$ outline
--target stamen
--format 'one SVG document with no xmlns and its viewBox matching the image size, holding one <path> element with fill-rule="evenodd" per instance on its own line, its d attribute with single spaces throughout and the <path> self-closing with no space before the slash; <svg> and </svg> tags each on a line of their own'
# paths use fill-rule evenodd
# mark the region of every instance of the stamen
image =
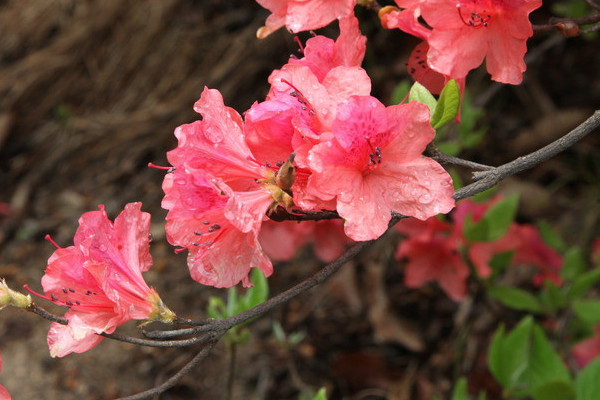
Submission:
<svg viewBox="0 0 600 400">
<path fill-rule="evenodd" d="M 468 19 L 466 19 L 461 9 L 462 5 L 458 3 L 457 10 L 462 21 L 467 26 L 476 28 L 487 27 L 492 17 L 492 15 L 488 13 L 485 9 L 480 12 L 472 12 L 468 13 Z"/>
<path fill-rule="evenodd" d="M 294 36 L 293 40 L 296 42 L 299 47 L 299 50 L 298 50 L 300 54 L 304 55 L 304 51 L 305 49 L 303 44 L 298 36 Z"/>
<path fill-rule="evenodd" d="M 149 167 L 157 169 L 165 170 L 169 173 L 171 173 L 175 171 L 175 167 L 170 167 L 160 166 L 155 164 L 149 161 L 148 166 Z"/>
<path fill-rule="evenodd" d="M 62 248 L 53 240 L 49 234 L 47 234 L 44 238 L 54 245 L 57 249 L 58 249 Z"/>
</svg>

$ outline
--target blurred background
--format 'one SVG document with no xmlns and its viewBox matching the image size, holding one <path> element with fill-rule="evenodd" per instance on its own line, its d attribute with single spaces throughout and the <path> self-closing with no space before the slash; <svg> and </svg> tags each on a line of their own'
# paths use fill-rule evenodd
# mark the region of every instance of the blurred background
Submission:
<svg viewBox="0 0 600 400">
<path fill-rule="evenodd" d="M 153 216 L 153 251 L 155 266 L 145 277 L 171 308 L 183 316 L 203 318 L 208 295 L 224 296 L 225 292 L 201 286 L 189 279 L 184 254 L 175 255 L 164 239 L 163 222 L 166 212 L 160 208 L 162 171 L 146 167 L 149 162 L 167 166 L 165 152 L 175 147 L 174 127 L 199 118 L 191 108 L 205 86 L 221 90 L 226 104 L 242 113 L 255 101 L 261 101 L 269 90 L 267 79 L 271 71 L 282 66 L 299 47 L 284 29 L 259 42 L 254 35 L 269 13 L 251 0 L 190 0 L 138 1 L 110 0 L 64 0 L 42 1 L 2 0 L 0 6 L 0 273 L 14 289 L 27 283 L 36 291 L 53 246 L 42 239 L 48 233 L 63 247 L 71 244 L 79 216 L 103 203 L 113 219 L 127 202 L 140 201 Z M 239 350 L 233 398 L 297 399 L 302 389 L 326 387 L 332 398 L 367 399 L 430 399 L 433 395 L 446 396 L 457 374 L 474 377 L 481 390 L 499 394 L 499 389 L 485 368 L 485 350 L 496 323 L 469 300 L 458 306 L 433 285 L 411 291 L 402 286 L 402 268 L 393 257 L 395 237 L 390 234 L 324 285 L 253 323 L 251 341 Z M 487 110 L 476 125 L 488 131 L 476 149 L 466 149 L 460 156 L 495 166 L 547 144 L 577 125 L 600 106 L 599 36 L 569 39 L 546 34 L 529 41 L 530 61 L 524 84 L 517 87 L 495 86 L 483 69 L 470 74 L 467 86 L 474 104 Z M 194 354 L 195 349 L 163 350 L 143 348 L 107 340 L 86 354 L 50 359 L 45 341 L 48 321 L 8 308 L 0 312 L 0 349 L 4 363 L 0 381 L 16 399 L 110 399 L 150 388 L 172 375 Z M 584 246 L 600 234 L 600 140 L 595 133 L 561 156 L 502 184 L 503 193 L 521 192 L 520 220 L 528 222 L 544 219 L 570 243 Z M 376 14 L 360 8 L 361 30 L 370 38 L 364 65 L 373 80 L 373 94 L 389 105 L 395 85 L 408 78 L 404 64 L 416 42 L 404 34 L 380 29 Z M 226 348 L 219 344 L 210 357 L 160 399 L 218 399 L 224 396 L 228 373 Z M 272 293 L 280 292 L 318 269 L 319 264 L 306 249 L 290 262 L 278 266 L 269 281 Z M 273 339 L 272 320 L 279 320 L 286 332 L 306 332 L 306 338 L 290 349 Z M 544 23 L 551 14 L 552 1 L 531 16 L 535 22 Z M 336 24 L 318 32 L 337 38 Z M 136 334 L 135 324 L 128 324 L 121 332 Z M 468 307 L 468 321 L 456 316 Z M 311 34 L 299 35 L 304 42 Z"/>
</svg>

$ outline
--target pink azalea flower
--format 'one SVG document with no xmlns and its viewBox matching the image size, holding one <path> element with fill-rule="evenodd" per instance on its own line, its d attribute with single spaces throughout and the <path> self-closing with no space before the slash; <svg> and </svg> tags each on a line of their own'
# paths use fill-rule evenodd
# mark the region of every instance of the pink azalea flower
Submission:
<svg viewBox="0 0 600 400">
<path fill-rule="evenodd" d="M 266 221 L 263 225 L 259 236 L 259 240 L 266 254 L 274 261 L 287 261 L 293 258 L 297 251 L 309 242 L 313 227 L 310 223 L 305 222 L 289 221 L 278 222 L 272 221 Z"/>
<path fill-rule="evenodd" d="M 402 220 L 396 225 L 396 229 L 408 237 L 402 240 L 396 252 L 396 258 L 408 258 L 405 271 L 405 283 L 407 287 L 417 288 L 429 281 L 436 281 L 449 297 L 455 301 L 459 301 L 466 296 L 466 280 L 470 273 L 469 267 L 464 263 L 460 254 L 460 238 L 456 233 L 452 225 L 433 217 L 423 221 L 408 219 Z"/>
<path fill-rule="evenodd" d="M 340 34 L 336 41 L 321 35 L 315 36 L 307 40 L 305 48 L 303 50 L 304 56 L 299 59 L 290 59 L 289 63 L 291 64 L 308 66 L 321 83 L 330 70 L 338 66 L 355 67 L 359 67 L 363 60 L 366 50 L 366 37 L 360 34 L 358 20 L 352 13 L 350 15 L 339 20 Z"/>
<path fill-rule="evenodd" d="M 265 102 L 254 104 L 246 114 L 245 137 L 250 148 L 260 162 L 270 165 L 280 164 L 283 157 L 288 157 L 290 151 L 295 154 L 296 177 L 292 189 L 295 204 L 305 209 L 334 209 L 336 205 L 315 197 L 306 192 L 306 186 L 312 172 L 307 162 L 308 152 L 317 144 L 331 136 L 331 130 L 338 104 L 353 95 L 369 95 L 371 87 L 370 80 L 365 71 L 359 67 L 338 66 L 331 69 L 321 81 L 307 65 L 287 64 L 280 70 L 274 71 L 269 79 L 272 86 Z"/>
<path fill-rule="evenodd" d="M 148 286 L 141 274 L 150 268 L 152 261 L 149 249 L 150 214 L 141 211 L 141 203 L 129 203 L 113 223 L 108 219 L 103 206 L 96 211 L 83 214 L 79 221 L 80 225 L 74 237 L 74 246 L 57 249 L 49 259 L 42 284 L 48 299 L 56 304 L 69 307 L 65 317 L 69 321 L 68 325 L 53 323 L 48 334 L 48 343 L 51 355 L 61 357 L 73 352 L 80 353 L 89 350 L 103 340 L 99 333 L 112 333 L 120 325 L 132 319 L 171 321 L 176 317 L 162 302 L 157 292 Z"/>
<path fill-rule="evenodd" d="M 318 259 L 324 262 L 332 262 L 342 254 L 346 246 L 351 240 L 344 234 L 342 220 L 324 220 L 322 221 L 304 221 L 300 223 L 295 221 L 290 221 L 278 222 L 268 221 L 263 224 L 259 237 L 260 242 L 263 248 L 272 260 L 281 261 L 286 261 L 291 259 L 299 249 L 312 241 L 314 244 L 314 251 Z"/>
<path fill-rule="evenodd" d="M 309 180 L 309 190 L 322 199 L 336 199 L 338 212 L 345 222 L 344 228 L 347 236 L 354 240 L 361 241 L 375 239 L 386 231 L 392 211 L 422 219 L 441 213 L 448 213 L 454 206 L 452 182 L 447 172 L 436 161 L 422 156 L 425 147 L 432 140 L 435 133 L 429 122 L 429 109 L 424 104 L 416 102 L 396 106 L 386 107 L 374 98 L 367 96 L 354 96 L 339 105 L 332 128 L 332 139 L 314 146 L 309 155 L 309 163 L 313 172 Z"/>
<path fill-rule="evenodd" d="M 11 395 L 3 385 L 0 385 L 0 400 L 11 400 Z M 2 360 L 0 356 L 0 372 L 2 369 Z"/>
<path fill-rule="evenodd" d="M 166 229 L 168 242 L 188 250 L 188 265 L 192 278 L 200 283 L 217 287 L 231 287 L 242 281 L 244 286 L 251 286 L 248 276 L 251 267 L 257 267 L 268 277 L 272 272 L 272 265 L 263 253 L 257 239 L 258 230 L 242 231 L 228 220 L 224 213 L 231 195 L 231 190 L 222 182 L 218 187 L 207 180 L 206 175 L 199 173 L 193 174 L 187 173 L 181 169 L 177 169 L 166 175 L 163 184 L 165 195 L 162 204 L 163 208 L 168 209 Z"/>
<path fill-rule="evenodd" d="M 494 0 L 429 0 L 420 3 L 420 12 L 425 21 L 433 29 L 427 39 L 430 47 L 427 60 L 430 67 L 444 75 L 457 79 L 463 79 L 469 71 L 479 66 L 486 59 L 487 70 L 495 81 L 512 84 L 519 84 L 526 67 L 523 59 L 527 49 L 526 40 L 533 35 L 531 24 L 528 19 L 529 13 L 541 6 L 541 0 L 512 0 L 508 1 Z"/>
<path fill-rule="evenodd" d="M 464 93 L 466 79 L 454 77 L 442 74 L 432 69 L 427 61 L 427 54 L 429 50 L 429 45 L 426 40 L 430 37 L 432 30 L 420 23 L 421 12 L 420 9 L 424 0 L 415 1 L 413 0 L 396 0 L 396 2 L 403 10 L 390 6 L 383 8 L 379 13 L 382 25 L 385 29 L 392 29 L 397 28 L 401 30 L 424 40 L 416 46 L 411 53 L 407 65 L 407 70 L 414 80 L 420 83 L 428 89 L 432 94 L 440 94 L 445 84 L 452 79 L 455 79 L 459 87 L 461 94 Z"/>
<path fill-rule="evenodd" d="M 193 108 L 203 116 L 202 120 L 179 127 L 174 131 L 179 143 L 177 148 L 167 153 L 168 160 L 174 167 L 174 172 L 168 173 L 162 186 L 165 194 L 162 207 L 169 210 L 167 217 L 167 237 L 172 244 L 186 248 L 189 252 L 188 264 L 192 277 L 200 283 L 221 287 L 230 287 L 242 281 L 245 286 L 251 285 L 247 275 L 251 268 L 256 267 L 268 276 L 272 273 L 271 263 L 263 254 L 257 236 L 267 212 L 273 210 L 280 204 L 286 207 L 293 205 L 288 186 L 293 184 L 293 170 L 284 166 L 290 154 L 286 145 L 280 146 L 281 151 L 264 151 L 260 153 L 260 162 L 248 146 L 244 132 L 244 122 L 236 111 L 224 105 L 222 97 L 218 91 L 205 88 L 200 99 Z M 261 132 L 272 127 L 285 129 L 286 117 L 279 118 L 276 106 L 274 111 L 262 110 L 253 125 L 256 137 L 260 138 Z"/>
<path fill-rule="evenodd" d="M 600 356 L 600 327 L 595 327 L 596 334 L 589 338 L 579 342 L 573 346 L 571 350 L 576 362 L 580 368 L 583 368 L 599 356 Z"/>
<path fill-rule="evenodd" d="M 325 26 L 334 20 L 344 17 L 352 13 L 357 0 L 256 0 L 262 7 L 266 8 L 272 13 L 267 19 L 264 27 L 260 28 L 257 33 L 257 38 L 264 38 L 274 31 L 285 25 L 292 33 L 309 30 L 317 29 Z"/>
</svg>

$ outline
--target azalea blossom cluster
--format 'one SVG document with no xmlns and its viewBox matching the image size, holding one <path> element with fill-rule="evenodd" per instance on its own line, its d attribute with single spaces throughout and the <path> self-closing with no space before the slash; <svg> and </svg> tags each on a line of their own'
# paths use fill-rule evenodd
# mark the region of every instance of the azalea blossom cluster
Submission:
<svg viewBox="0 0 600 400">
<path fill-rule="evenodd" d="M 73 352 L 82 353 L 97 345 L 103 338 L 100 334 L 113 332 L 120 325 L 131 320 L 154 320 L 172 323 L 176 315 L 164 305 L 157 292 L 146 284 L 141 274 L 153 265 L 149 249 L 150 214 L 141 211 L 141 203 L 132 203 L 127 205 L 122 213 L 111 223 L 102 205 L 98 211 L 87 212 L 81 216 L 73 245 L 65 248 L 58 247 L 49 259 L 42 282 L 45 295 L 33 293 L 58 305 L 70 308 L 64 316 L 68 323 L 64 324 L 57 322 L 51 324 L 47 340 L 52 357 L 62 357 Z"/>
<path fill-rule="evenodd" d="M 468 218 L 475 223 L 479 221 L 489 208 L 501 199 L 497 197 L 491 201 L 479 203 L 466 199 L 458 203 L 452 214 L 452 221 L 448 222 L 435 217 L 422 221 L 411 219 L 402 220 L 395 226 L 396 230 L 405 236 L 397 248 L 396 257 L 400 259 L 406 259 L 405 282 L 407 287 L 417 288 L 429 281 L 436 281 L 449 297 L 456 301 L 463 299 L 466 295 L 467 280 L 471 273 L 471 265 L 480 278 L 489 278 L 492 272 L 491 261 L 495 255 L 508 252 L 512 253 L 511 265 L 529 265 L 538 269 L 532 281 L 538 286 L 547 279 L 560 286 L 562 282 L 559 274 L 563 260 L 562 256 L 544 242 L 536 228 L 532 225 L 512 223 L 500 238 L 490 241 L 475 241 L 465 238 L 465 220 Z"/>
<path fill-rule="evenodd" d="M 396 28 L 424 40 L 412 52 L 408 65 L 409 71 L 414 78 L 433 92 L 439 92 L 445 81 L 453 79 L 463 84 L 468 72 L 482 64 L 486 59 L 486 67 L 494 81 L 511 84 L 519 84 L 522 80 L 522 75 L 526 68 L 524 57 L 527 50 L 526 40 L 534 34 L 528 18 L 530 13 L 542 5 L 542 0 L 513 0 L 509 1 L 489 0 L 395 0 L 398 7 L 386 7 L 379 12 L 383 26 L 390 29 Z"/>
<path fill-rule="evenodd" d="M 468 72 L 480 66 L 485 58 L 487 69 L 494 81 L 511 84 L 520 84 L 526 66 L 523 58 L 527 50 L 526 41 L 534 34 L 528 18 L 530 13 L 542 5 L 542 0 L 395 0 L 397 7 L 385 6 L 379 12 L 382 25 L 389 29 L 399 29 L 423 40 L 411 53 L 408 63 L 408 70 L 415 80 L 422 84 L 435 94 L 439 94 L 444 84 L 454 78 L 462 89 Z M 258 38 L 263 38 L 284 25 L 293 33 L 320 28 L 335 20 L 351 15 L 357 0 L 337 0 L 325 2 L 321 0 L 256 0 L 271 12 L 265 24 L 257 33 Z M 359 1 L 368 6 L 370 1 Z"/>
<path fill-rule="evenodd" d="M 261 242 L 272 248 L 278 248 L 273 236 L 261 239 L 261 227 L 267 218 L 277 219 L 280 213 L 296 213 L 335 210 L 343 220 L 343 230 L 350 239 L 360 241 L 376 239 L 386 231 L 393 212 L 422 219 L 450 211 L 454 207 L 452 179 L 436 161 L 421 155 L 436 133 L 431 126 L 429 108 L 421 103 L 415 102 L 387 107 L 370 95 L 371 81 L 360 65 L 365 53 L 365 39 L 359 32 L 357 19 L 351 15 L 340 19 L 340 34 L 336 42 L 320 35 L 307 40 L 302 59 L 293 59 L 269 76 L 271 87 L 265 101 L 254 103 L 242 118 L 236 111 L 225 106 L 219 91 L 206 88 L 193 108 L 202 115 L 202 120 L 178 127 L 174 132 L 180 144 L 166 155 L 172 166 L 165 178 L 163 207 L 168 210 L 166 230 L 168 241 L 188 251 L 188 263 L 193 279 L 201 283 L 218 287 L 229 287 L 241 282 L 248 287 L 248 271 L 255 266 L 267 276 L 272 272 L 272 263 L 262 250 Z"/>
</svg>

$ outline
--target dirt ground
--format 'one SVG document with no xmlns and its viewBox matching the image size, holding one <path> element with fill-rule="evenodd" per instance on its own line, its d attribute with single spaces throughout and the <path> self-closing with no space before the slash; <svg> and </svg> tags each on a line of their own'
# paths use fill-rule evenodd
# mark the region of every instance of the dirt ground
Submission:
<svg viewBox="0 0 600 400">
<path fill-rule="evenodd" d="M 268 14 L 252 1 L 172 0 L 145 2 L 114 0 L 62 0 L 42 1 L 0 0 L 0 201 L 10 205 L 10 213 L 0 217 L 0 273 L 14 289 L 28 283 L 36 291 L 53 246 L 42 238 L 49 233 L 60 245 L 71 245 L 79 216 L 103 203 L 112 218 L 128 202 L 141 200 L 153 217 L 153 253 L 155 265 L 145 278 L 177 314 L 197 319 L 203 318 L 208 296 L 224 296 L 225 291 L 204 287 L 189 279 L 184 254 L 175 255 L 164 239 L 163 222 L 166 212 L 160 208 L 162 171 L 145 167 L 150 162 L 166 166 L 165 152 L 175 147 L 174 127 L 198 118 L 191 108 L 205 86 L 221 90 L 226 104 L 242 112 L 265 97 L 269 72 L 284 64 L 297 47 L 289 33 L 280 31 L 259 42 L 254 35 Z M 488 341 L 500 320 L 510 324 L 520 318 L 482 297 L 481 288 L 474 287 L 469 297 L 459 305 L 450 300 L 433 284 L 416 291 L 404 288 L 402 266 L 392 257 L 396 236 L 388 234 L 325 284 L 251 324 L 251 342 L 238 348 L 234 384 L 234 399 L 297 399 L 301 392 L 326 387 L 331 399 L 429 399 L 436 395 L 446 399 L 456 377 L 469 376 L 471 393 L 487 390 L 489 400 L 500 398 L 500 389 L 484 366 Z M 530 40 L 530 60 L 524 84 L 518 87 L 492 86 L 484 70 L 471 74 L 468 84 L 477 103 L 486 105 L 485 123 L 489 131 L 480 147 L 462 154 L 465 158 L 496 165 L 535 149 L 562 135 L 600 107 L 600 38 L 565 39 L 547 34 Z M 0 349 L 4 363 L 0 381 L 16 399 L 109 399 L 132 394 L 159 384 L 180 368 L 198 349 L 149 349 L 107 340 L 87 353 L 52 360 L 45 342 L 48 321 L 7 307 L 0 312 Z M 600 234 L 600 138 L 597 132 L 554 160 L 505 182 L 500 191 L 521 193 L 520 221 L 546 220 L 571 244 L 584 246 Z M 399 80 L 408 78 L 404 65 L 414 42 L 398 32 L 382 31 L 374 14 L 360 9 L 361 27 L 369 38 L 365 67 L 374 80 L 374 95 L 386 100 Z M 225 396 L 229 373 L 227 348 L 220 343 L 206 360 L 160 399 L 219 399 Z M 320 265 L 306 248 L 292 261 L 277 266 L 269 282 L 272 293 L 279 293 L 317 270 Z M 280 321 L 286 333 L 304 331 L 307 338 L 290 350 L 276 341 L 272 333 L 273 320 Z M 533 14 L 534 21 L 544 22 L 548 15 L 548 7 Z M 133 322 L 118 332 L 137 334 Z M 335 29 L 323 31 L 336 37 Z"/>
</svg>

